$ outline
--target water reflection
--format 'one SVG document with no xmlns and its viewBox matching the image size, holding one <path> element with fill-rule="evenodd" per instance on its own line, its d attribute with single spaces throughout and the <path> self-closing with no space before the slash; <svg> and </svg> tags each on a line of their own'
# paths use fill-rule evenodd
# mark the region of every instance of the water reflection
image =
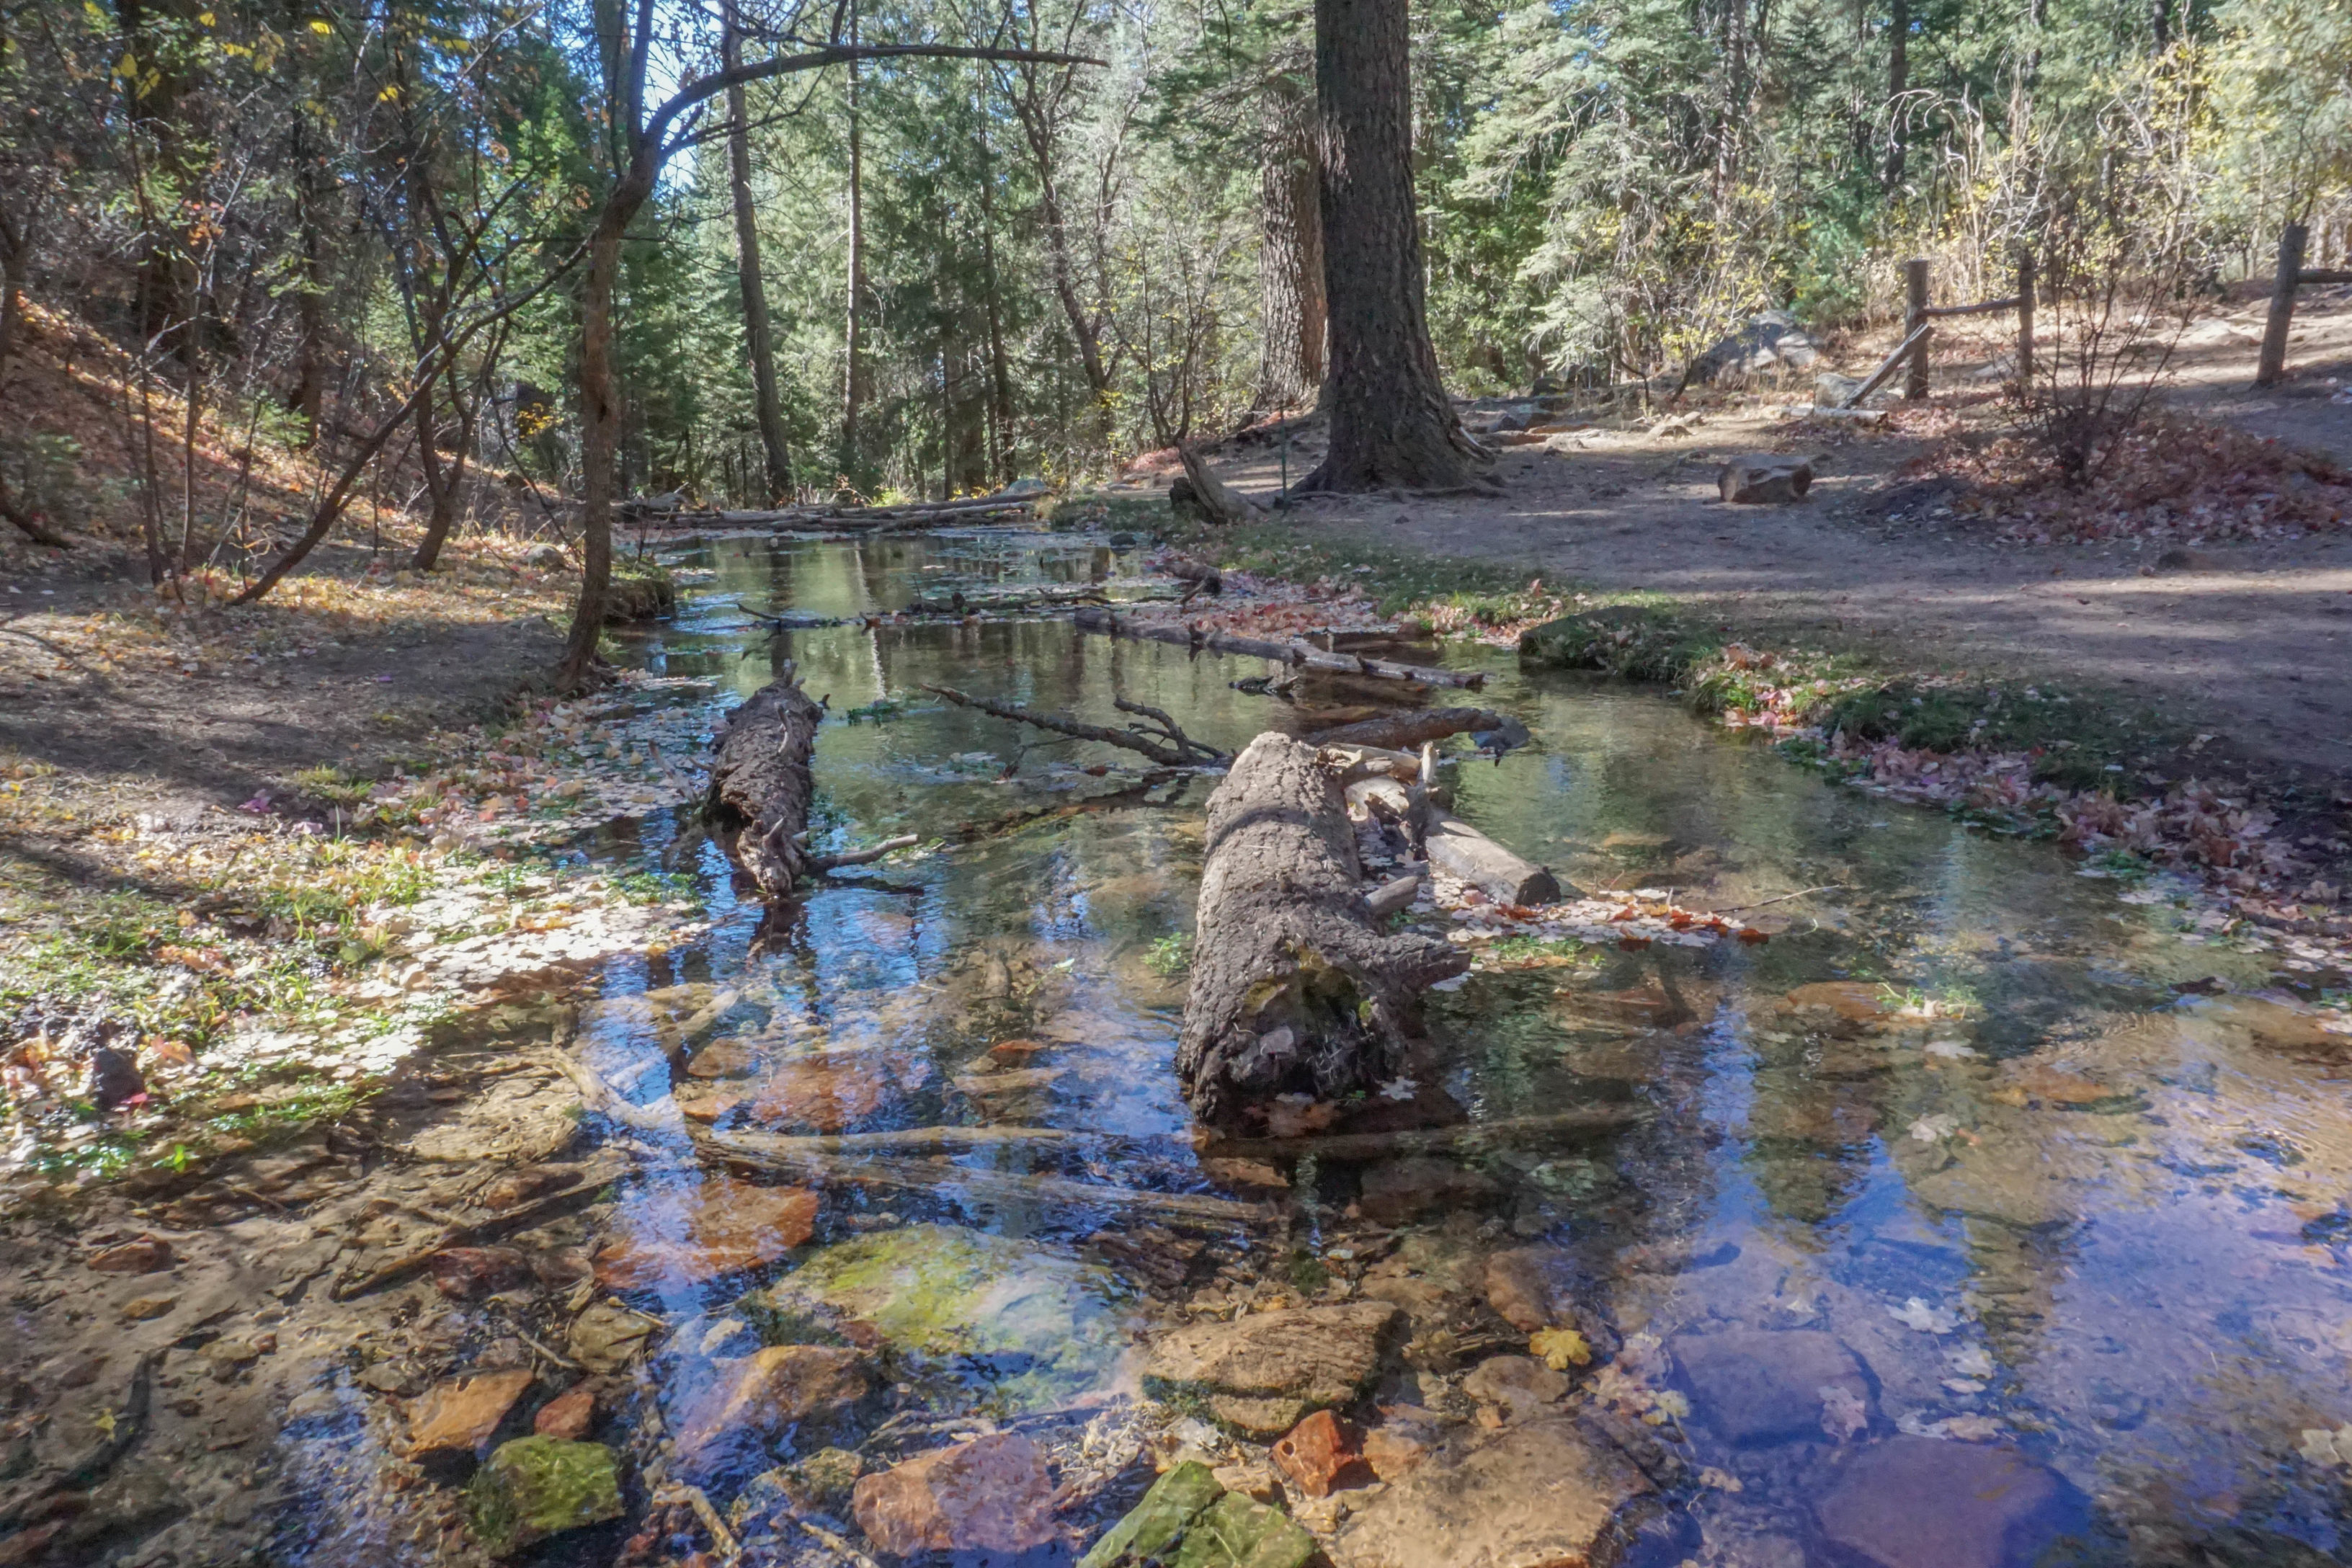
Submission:
<svg viewBox="0 0 2352 1568">
<path fill-rule="evenodd" d="M 1616 1101 L 1649 1113 L 1613 1141 L 1482 1155 L 1490 1199 L 1406 1226 L 1454 1261 L 1416 1273 L 1438 1317 L 1480 1292 L 1469 1255 L 1539 1243 L 1563 1249 L 1615 1334 L 1654 1336 L 1692 1409 L 1671 1424 L 1702 1486 L 1673 1549 L 1709 1563 L 1791 1563 L 1863 1543 L 1871 1530 L 1835 1506 L 1867 1439 L 1881 1488 L 1934 1480 L 1936 1458 L 2014 1446 L 2065 1479 L 2096 1513 L 2095 1554 L 2134 1562 L 2295 1560 L 2347 1552 L 2345 1477 L 2295 1456 L 2301 1430 L 2352 1422 L 2351 1045 L 2263 987 L 2267 966 L 2094 880 L 2049 847 L 1988 837 L 1823 783 L 1711 731 L 1658 697 L 1567 676 L 1523 679 L 1501 665 L 1486 699 L 1528 724 L 1534 745 L 1456 769 L 1457 812 L 1585 889 L 1662 888 L 1686 906 L 1731 910 L 1818 888 L 1775 909 L 1769 944 L 1585 951 L 1543 967 L 1482 974 L 1432 1005 L 1451 1093 L 1479 1120 Z M 1207 779 L 1060 814 L 1132 781 L 1132 761 L 922 700 L 925 680 L 1114 723 L 1114 695 L 1165 708 L 1197 737 L 1234 748 L 1286 710 L 1228 685 L 1252 667 L 1079 635 L 1063 621 L 827 627 L 766 639 L 738 628 L 727 605 L 872 616 L 956 585 L 1110 581 L 1135 563 L 1096 540 L 977 533 L 817 543 L 728 538 L 685 552 L 711 585 L 646 652 L 669 672 L 715 680 L 712 711 L 762 685 L 787 657 L 836 715 L 888 697 L 915 707 L 883 722 L 828 722 L 817 748 L 820 848 L 915 831 L 948 846 L 879 889 L 845 877 L 767 933 L 707 847 L 694 867 L 720 918 L 708 942 L 609 979 L 587 1028 L 593 1061 L 635 1099 L 708 1126 L 807 1135 L 947 1127 L 1058 1129 L 1080 1139 L 940 1151 L 933 1185 L 830 1189 L 815 1239 L 838 1246 L 920 1221 L 1032 1240 L 1045 1304 L 1083 1299 L 1089 1337 L 1110 1302 L 1195 1290 L 1225 1251 L 1068 1250 L 1117 1217 L 1115 1207 L 1020 1200 L 979 1175 L 1078 1177 L 1175 1194 L 1236 1191 L 1195 1158 L 1170 1065 L 1183 994 L 1167 956 L 1191 919 Z M 983 1352 L 932 1321 L 941 1408 L 1036 1373 L 1060 1399 L 1132 1386 L 1118 1358 Z M 1761 1334 L 1759 1353 L 1853 1369 L 1866 1385 L 1745 1426 L 1703 1340 Z M 1286 1234 L 1263 1239 L 1256 1259 L 1328 1254 L 1323 1279 L 1362 1276 L 1356 1170 L 1327 1163 Z M 630 1198 L 648 1217 L 699 1177 L 682 1133 Z M 738 1280 L 661 1289 L 672 1317 L 741 1312 Z M 1424 1356 L 1411 1403 L 1441 1404 L 1460 1365 Z M 681 1389 L 707 1380 L 688 1354 L 671 1363 Z M 831 1254 L 826 1268 L 855 1276 L 864 1255 Z"/>
</svg>

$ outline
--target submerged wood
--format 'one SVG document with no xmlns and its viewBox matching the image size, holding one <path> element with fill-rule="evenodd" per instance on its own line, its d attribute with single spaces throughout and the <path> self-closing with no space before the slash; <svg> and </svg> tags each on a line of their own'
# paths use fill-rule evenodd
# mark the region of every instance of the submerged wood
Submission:
<svg viewBox="0 0 2352 1568">
<path fill-rule="evenodd" d="M 1118 1207 L 1179 1220 L 1248 1225 L 1271 1222 L 1279 1213 L 1269 1205 L 1202 1194 L 1163 1193 L 1043 1174 L 1003 1172 L 964 1165 L 951 1160 L 878 1157 L 854 1152 L 818 1152 L 793 1146 L 802 1141 L 753 1132 L 694 1131 L 696 1147 L 715 1159 L 747 1169 L 850 1184 L 869 1184 L 937 1194 L 992 1206 L 1045 1204 Z"/>
<path fill-rule="evenodd" d="M 1283 1093 L 1303 1092 L 1331 1100 L 1398 1077 L 1420 1036 L 1417 994 L 1431 984 L 1466 970 L 1469 956 L 1453 944 L 1418 934 L 1381 935 L 1360 891 L 1360 867 L 1338 776 L 1308 744 L 1269 731 L 1245 748 L 1208 803 L 1207 856 L 1199 900 L 1192 980 L 1176 1066 L 1194 1113 L 1210 1125 L 1229 1125 Z"/>
<path fill-rule="evenodd" d="M 712 833 L 731 860 L 750 876 L 770 903 L 789 898 L 814 868 L 802 845 L 813 795 L 810 759 L 822 710 L 789 671 L 729 713 L 718 740 L 705 810 Z"/>
<path fill-rule="evenodd" d="M 1229 760 L 1227 754 L 1192 741 L 1161 710 L 1115 698 L 1120 710 L 1150 720 L 1157 728 L 1133 725 L 1118 730 L 1034 712 L 1019 707 L 973 696 L 948 687 L 926 684 L 921 689 L 958 705 L 1031 726 L 1138 752 L 1162 766 L 1177 768 L 1222 764 Z"/>
<path fill-rule="evenodd" d="M 1525 906 L 1555 902 L 1561 897 L 1561 886 L 1552 872 L 1508 850 L 1461 819 L 1439 809 L 1429 814 L 1423 847 L 1430 863 L 1503 902 Z"/>
<path fill-rule="evenodd" d="M 1462 732 L 1507 731 L 1510 721 L 1492 710 L 1463 707 L 1422 710 L 1346 724 L 1308 736 L 1309 742 L 1322 746 L 1355 745 L 1402 751 Z"/>
<path fill-rule="evenodd" d="M 1203 1157 L 1275 1160 L 1297 1158 L 1360 1159 L 1471 1150 L 1555 1137 L 1605 1134 L 1641 1123 L 1648 1114 L 1636 1105 L 1593 1107 L 1572 1111 L 1427 1129 L 1310 1135 L 1305 1137 L 1216 1140 L 1200 1147 Z"/>
<path fill-rule="evenodd" d="M 1260 658 L 1328 673 L 1473 689 L 1483 686 L 1485 671 L 1459 671 L 1404 664 L 1322 649 L 1303 639 L 1272 640 L 1175 623 L 1122 618 L 1111 607 L 1080 606 L 1074 620 L 1080 628 L 1112 636 L 1167 642 L 1201 651 Z"/>
</svg>

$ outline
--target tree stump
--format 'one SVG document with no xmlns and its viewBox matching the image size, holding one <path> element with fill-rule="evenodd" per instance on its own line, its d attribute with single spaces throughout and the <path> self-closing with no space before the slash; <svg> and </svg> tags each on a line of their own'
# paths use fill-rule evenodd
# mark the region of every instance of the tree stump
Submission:
<svg viewBox="0 0 2352 1568">
<path fill-rule="evenodd" d="M 810 761 L 822 710 L 788 672 L 730 711 L 719 736 L 705 813 L 709 828 L 731 860 L 751 877 L 770 903 L 788 898 L 814 869 L 802 842 L 813 795 Z"/>
<path fill-rule="evenodd" d="M 1212 1126 L 1231 1126 L 1286 1092 L 1330 1100 L 1398 1077 L 1420 1035 L 1417 994 L 1431 984 L 1466 970 L 1469 956 L 1451 943 L 1418 935 L 1382 935 L 1374 928 L 1338 773 L 1318 762 L 1315 747 L 1267 731 L 1244 750 L 1208 804 L 1208 853 L 1200 894 L 1192 981 L 1176 1067 L 1194 1113 Z"/>
</svg>

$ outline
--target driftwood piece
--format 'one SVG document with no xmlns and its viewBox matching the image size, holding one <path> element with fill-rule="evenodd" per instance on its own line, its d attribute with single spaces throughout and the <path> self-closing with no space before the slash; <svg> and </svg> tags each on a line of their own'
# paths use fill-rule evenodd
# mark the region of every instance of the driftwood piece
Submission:
<svg viewBox="0 0 2352 1568">
<path fill-rule="evenodd" d="M 1554 902 L 1561 897 L 1561 887 L 1552 872 L 1513 853 L 1455 816 L 1441 810 L 1429 814 L 1423 847 L 1430 863 L 1506 904 L 1534 905 Z"/>
<path fill-rule="evenodd" d="M 1199 901 L 1192 981 L 1177 1062 L 1180 1081 L 1195 1113 L 1210 1125 L 1232 1124 L 1252 1107 L 1295 1090 L 1331 1100 L 1397 1077 L 1419 1037 L 1418 994 L 1431 984 L 1465 971 L 1469 957 L 1451 943 L 1415 934 L 1383 936 L 1376 931 L 1360 891 L 1359 857 L 1337 775 L 1319 762 L 1316 749 L 1283 734 L 1267 731 L 1245 748 L 1208 803 L 1207 854 Z"/>
<path fill-rule="evenodd" d="M 1391 880 L 1365 898 L 1368 909 L 1374 921 L 1381 921 L 1410 907 L 1422 889 L 1423 879 L 1417 872 Z"/>
<path fill-rule="evenodd" d="M 1483 685 L 1486 672 L 1480 670 L 1457 671 L 1371 658 L 1318 648 L 1302 638 L 1276 641 L 1174 622 L 1122 618 L 1111 607 L 1079 606 L 1074 623 L 1081 629 L 1112 636 L 1171 643 L 1201 652 L 1256 657 L 1334 675 L 1370 677 L 1381 680 L 1475 689 Z"/>
<path fill-rule="evenodd" d="M 1222 573 L 1215 565 L 1177 557 L 1167 563 L 1165 570 L 1167 575 L 1187 584 L 1181 602 L 1188 604 L 1198 595 L 1205 593 L 1213 596 L 1221 596 L 1223 589 Z"/>
<path fill-rule="evenodd" d="M 1320 746 L 1358 745 L 1402 752 L 1463 732 L 1507 731 L 1512 722 L 1495 711 L 1473 708 L 1455 707 L 1416 710 L 1339 726 L 1307 737 L 1309 742 Z"/>
<path fill-rule="evenodd" d="M 1180 442 L 1177 448 L 1192 500 L 1204 511 L 1213 523 L 1233 525 L 1263 521 L 1263 509 L 1218 479 L 1197 452 L 1190 446 Z"/>
<path fill-rule="evenodd" d="M 1115 698 L 1119 710 L 1150 720 L 1156 728 L 1132 724 L 1122 731 L 1029 711 L 1023 708 L 970 695 L 951 688 L 927 684 L 922 689 L 950 702 L 1016 722 L 1138 752 L 1163 766 L 1178 768 L 1221 764 L 1229 760 L 1227 754 L 1193 741 L 1162 710 Z"/>
<path fill-rule="evenodd" d="M 810 759 L 823 710 L 799 687 L 790 670 L 729 713 L 716 744 L 705 815 L 720 846 L 772 903 L 790 897 L 813 868 L 802 845 L 813 795 Z"/>
</svg>

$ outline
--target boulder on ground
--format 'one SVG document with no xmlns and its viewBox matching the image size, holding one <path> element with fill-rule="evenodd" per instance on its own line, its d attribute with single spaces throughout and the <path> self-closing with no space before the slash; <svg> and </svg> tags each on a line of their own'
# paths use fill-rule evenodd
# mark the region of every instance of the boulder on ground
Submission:
<svg viewBox="0 0 2352 1568">
<path fill-rule="evenodd" d="M 478 1471 L 467 1489 L 467 1507 L 475 1533 L 494 1556 L 509 1556 L 562 1531 L 617 1519 L 623 1512 L 615 1456 L 604 1445 L 534 1436 L 504 1443 Z"/>
<path fill-rule="evenodd" d="M 1148 1384 L 1207 1397 L 1211 1412 L 1224 1422 L 1254 1436 L 1275 1436 L 1287 1430 L 1312 1410 L 1348 1403 L 1368 1388 L 1379 1373 L 1384 1352 L 1403 1313 L 1385 1301 L 1358 1301 L 1252 1314 L 1234 1321 L 1194 1324 L 1164 1335 L 1153 1347 L 1143 1373 Z"/>
<path fill-rule="evenodd" d="M 1719 469 L 1718 487 L 1721 499 L 1728 504 L 1782 504 L 1800 500 L 1808 493 L 1813 476 L 1810 464 L 1802 459 L 1770 454 L 1748 454 L 1728 458 Z"/>
<path fill-rule="evenodd" d="M 852 1507 L 858 1528 L 883 1552 L 903 1556 L 928 1552 L 1020 1553 L 1043 1546 L 1059 1535 L 1052 1517 L 1054 1490 L 1043 1450 L 1029 1438 L 1015 1434 L 996 1434 L 918 1456 L 887 1470 L 861 1477 L 855 1484 Z"/>
<path fill-rule="evenodd" d="M 1466 1435 L 1444 1446 L 1353 1515 L 1328 1550 L 1337 1568 L 1534 1568 L 1555 1564 L 1598 1564 L 1609 1563 L 1630 1532 L 1627 1510 L 1653 1490 L 1639 1468 L 1612 1443 L 1564 1417 L 1507 1425 L 1499 1432 Z"/>
<path fill-rule="evenodd" d="M 1756 378 L 1811 369 L 1821 358 L 1818 345 L 1786 311 L 1768 310 L 1757 314 L 1744 326 L 1722 337 L 1694 359 L 1685 380 L 1688 384 L 1738 384 Z"/>
</svg>

